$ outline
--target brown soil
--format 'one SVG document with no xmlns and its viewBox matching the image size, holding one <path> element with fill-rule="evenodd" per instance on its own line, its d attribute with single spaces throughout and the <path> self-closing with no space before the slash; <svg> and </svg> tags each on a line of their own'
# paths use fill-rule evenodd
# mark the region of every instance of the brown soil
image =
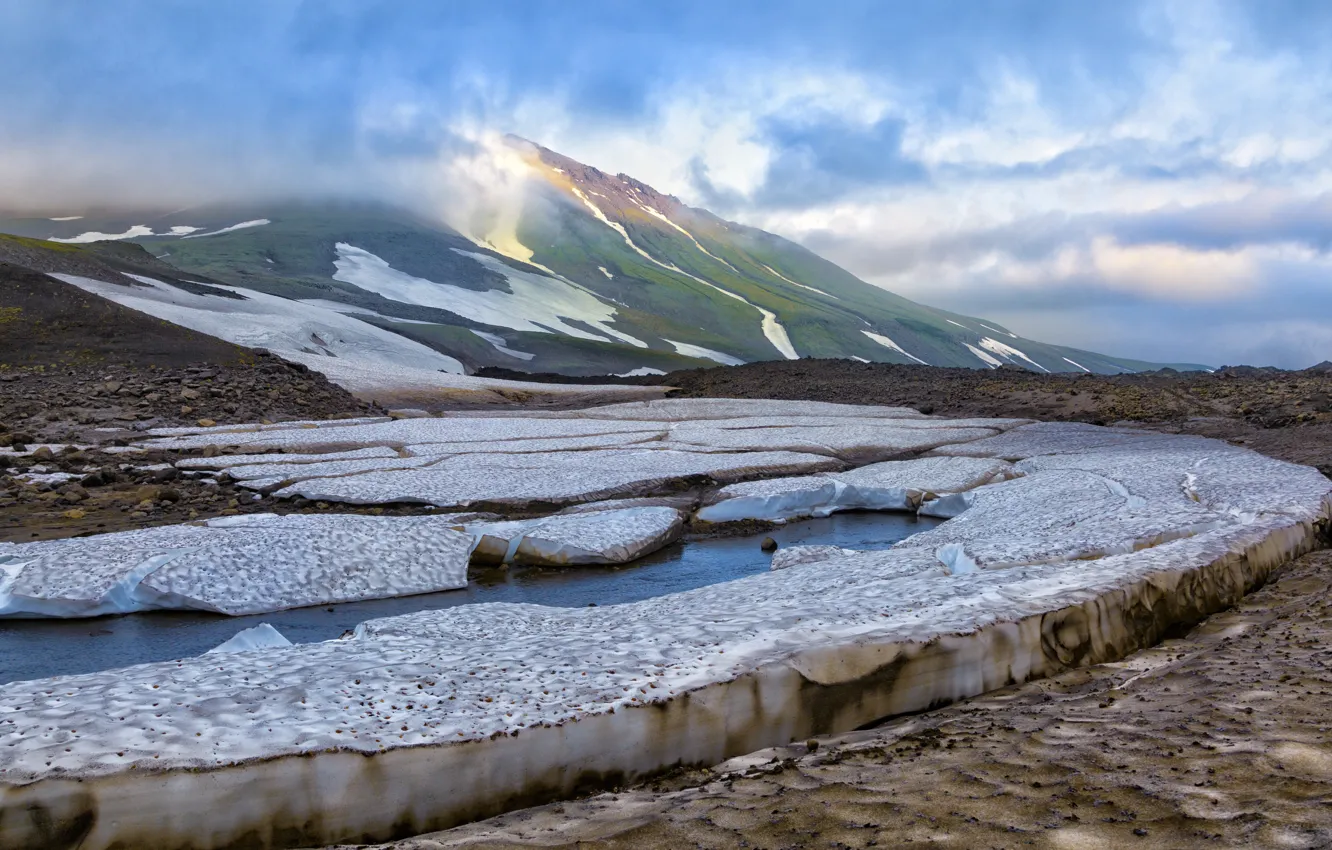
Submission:
<svg viewBox="0 0 1332 850">
<path fill-rule="evenodd" d="M 1192 417 L 1224 417 L 1240 419 L 1258 428 L 1332 422 L 1332 363 L 1297 372 L 1248 367 L 1224 367 L 1213 373 L 1163 371 L 1110 376 L 1086 374 L 1043 374 L 1010 367 L 988 370 L 859 363 L 845 360 L 801 360 L 755 363 L 737 367 L 675 372 L 658 380 L 677 389 L 672 396 L 793 399 L 864 404 L 905 405 L 940 416 L 1014 416 L 1107 424 L 1124 420 L 1140 422 L 1177 421 Z"/>
</svg>

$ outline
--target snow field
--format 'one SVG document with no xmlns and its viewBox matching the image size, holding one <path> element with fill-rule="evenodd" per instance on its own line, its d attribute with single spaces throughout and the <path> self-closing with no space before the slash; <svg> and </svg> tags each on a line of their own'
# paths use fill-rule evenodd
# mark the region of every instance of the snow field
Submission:
<svg viewBox="0 0 1332 850">
<path fill-rule="evenodd" d="M 507 280 L 511 291 L 494 290 L 478 291 L 412 276 L 398 270 L 376 255 L 347 243 L 338 243 L 334 278 L 398 302 L 440 308 L 479 322 L 516 330 L 546 333 L 556 332 L 588 340 L 625 342 L 640 348 L 647 344 L 608 325 L 615 318 L 616 308 L 584 289 L 564 279 L 517 270 L 488 255 L 463 251 L 457 253 L 474 260 Z M 595 328 L 598 334 L 567 323 L 566 319 L 577 320 Z"/>
<path fill-rule="evenodd" d="M 160 609 L 206 610 L 231 615 L 253 614 L 306 606 L 432 592 L 466 586 L 471 536 L 454 528 L 449 517 L 278 516 L 261 514 L 88 537 L 14 545 L 0 551 L 0 566 L 7 576 L 0 584 L 0 617 L 84 617 Z"/>
<path fill-rule="evenodd" d="M 880 414 L 889 445 L 946 430 L 971 441 L 937 447 L 923 456 L 844 471 L 839 461 L 811 453 L 615 448 L 527 454 L 457 454 L 427 468 L 371 472 L 312 481 L 298 487 L 341 488 L 342 497 L 435 499 L 548 505 L 662 490 L 698 475 L 738 482 L 716 502 L 788 498 L 801 511 L 835 503 L 853 490 L 884 505 L 965 495 L 967 508 L 955 519 L 880 552 L 809 546 L 780 553 L 770 573 L 629 604 L 567 610 L 535 605 L 479 604 L 366 621 L 346 640 L 230 653 L 0 687 L 0 816 L 0 847 L 31 840 L 27 811 L 48 812 L 50 823 L 89 823 L 81 848 L 151 844 L 219 847 L 254 838 L 300 846 L 379 841 L 492 814 L 511 801 L 565 795 L 600 776 L 628 781 L 676 764 L 698 765 L 954 700 L 1077 665 L 1112 660 L 1158 640 L 1169 628 L 1232 604 L 1285 559 L 1309 549 L 1332 515 L 1332 482 L 1315 472 L 1207 440 L 1101 428 L 1012 423 L 974 428 L 917 417 L 908 429 L 901 411 Z M 782 430 L 764 418 L 789 416 L 786 438 L 833 428 L 824 418 L 874 418 L 871 408 L 805 406 L 812 424 L 788 404 L 664 402 L 574 412 L 554 418 L 412 420 L 354 427 L 374 445 L 411 436 L 470 435 L 475 441 L 579 438 L 639 429 L 752 434 Z M 541 558 L 595 552 L 627 556 L 680 518 L 675 507 L 637 503 L 610 512 L 580 512 L 453 531 L 468 542 L 484 530 L 511 559 L 529 537 Z M 198 592 L 242 608 L 253 594 L 207 575 L 197 557 L 156 566 L 147 576 L 157 593 Z M 233 518 L 212 528 L 278 536 L 303 519 L 340 524 L 345 518 Z M 33 561 L 0 546 L 0 591 L 12 595 Z M 115 587 L 139 556 L 127 545 L 123 568 L 77 571 L 94 590 Z M 49 566 L 35 574 L 63 593 L 72 571 Z M 313 428 L 240 435 L 299 437 Z"/>
</svg>

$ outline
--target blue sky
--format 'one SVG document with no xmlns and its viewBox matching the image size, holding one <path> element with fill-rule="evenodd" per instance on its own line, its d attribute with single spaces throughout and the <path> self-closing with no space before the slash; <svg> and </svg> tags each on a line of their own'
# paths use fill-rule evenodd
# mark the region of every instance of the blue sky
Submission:
<svg viewBox="0 0 1332 850">
<path fill-rule="evenodd" d="M 1317 2 L 930 2 L 539 2 L 284 2 L 2 0 L 0 9 L 0 195 L 6 202 L 54 207 L 107 202 L 169 203 L 263 195 L 353 193 L 428 205 L 458 192 L 449 164 L 490 132 L 515 132 L 609 171 L 623 171 L 721 214 L 795 238 L 870 281 L 921 301 L 996 319 L 1031 337 L 1143 358 L 1306 366 L 1332 354 L 1332 4 Z"/>
</svg>

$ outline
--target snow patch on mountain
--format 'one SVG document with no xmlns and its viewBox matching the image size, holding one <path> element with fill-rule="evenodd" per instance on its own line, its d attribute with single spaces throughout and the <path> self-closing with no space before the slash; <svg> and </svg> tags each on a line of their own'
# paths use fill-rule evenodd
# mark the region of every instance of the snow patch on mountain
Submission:
<svg viewBox="0 0 1332 850">
<path fill-rule="evenodd" d="M 394 323 L 425 325 L 436 325 L 440 323 L 421 320 L 406 319 L 385 314 L 366 308 L 325 299 L 301 299 L 300 303 L 308 304 L 314 306 L 357 317 L 363 316 L 377 318 Z"/>
<path fill-rule="evenodd" d="M 604 342 L 609 337 L 642 348 L 647 344 L 606 324 L 615 318 L 616 310 L 588 291 L 567 281 L 514 269 L 488 255 L 463 251 L 459 253 L 506 277 L 513 291 L 476 291 L 453 285 L 415 277 L 395 269 L 379 256 L 346 243 L 337 243 L 336 272 L 332 278 L 402 303 L 445 309 L 475 321 L 516 330 L 558 334 Z M 597 334 L 567 323 L 564 319 L 577 320 L 602 332 Z"/>
<path fill-rule="evenodd" d="M 980 347 L 1011 361 L 1015 358 L 1022 360 L 1044 372 L 1050 371 L 1019 350 L 1002 342 L 987 337 L 980 341 Z"/>
<path fill-rule="evenodd" d="M 1003 362 L 982 350 L 968 343 L 962 344 L 974 355 L 992 368 L 997 368 L 1003 365 Z"/>
<path fill-rule="evenodd" d="M 863 334 L 877 343 L 887 348 L 905 356 L 923 365 L 929 365 L 927 362 L 913 355 L 906 351 L 888 337 L 877 333 L 862 330 Z"/>
<path fill-rule="evenodd" d="M 1078 363 L 1064 356 L 1063 360 L 1068 363 L 1076 367 L 1084 372 L 1090 373 L 1092 371 Z"/>
<path fill-rule="evenodd" d="M 712 360 L 725 365 L 743 365 L 746 361 L 728 354 L 700 346 L 668 339 L 663 339 L 676 349 L 677 353 L 688 356 Z"/>
<path fill-rule="evenodd" d="M 615 377 L 661 376 L 667 374 L 665 371 L 651 367 L 643 366 L 624 373 L 617 373 Z"/>
<path fill-rule="evenodd" d="M 96 231 L 86 232 L 70 238 L 53 238 L 49 241 L 71 244 L 81 244 L 99 241 L 118 240 L 154 235 L 152 228 L 145 225 L 132 225 L 123 233 L 113 234 Z"/>
<path fill-rule="evenodd" d="M 509 356 L 522 360 L 530 360 L 534 358 L 535 354 L 516 350 L 508 347 L 506 340 L 498 335 L 472 329 L 471 332 L 475 335 L 489 343 L 498 351 Z"/>
<path fill-rule="evenodd" d="M 794 360 L 799 358 L 784 327 L 780 323 L 775 313 L 758 306 L 741 296 L 711 282 L 683 270 L 673 264 L 656 259 L 634 243 L 623 226 L 610 220 L 577 186 L 571 186 L 572 191 L 591 211 L 595 217 L 620 234 L 628 246 L 642 257 L 662 268 L 689 278 L 726 296 L 742 302 L 759 311 L 762 317 L 761 329 L 765 337 L 785 358 Z"/>
<path fill-rule="evenodd" d="M 283 357 L 298 360 L 321 371 L 320 361 L 335 361 L 340 365 L 363 365 L 370 370 L 399 367 L 456 373 L 464 372 L 461 362 L 430 348 L 336 311 L 255 291 L 216 285 L 217 290 L 238 294 L 243 298 L 226 298 L 188 292 L 144 276 L 131 276 L 143 286 L 129 287 L 71 275 L 56 274 L 56 278 L 121 305 L 239 345 L 266 348 Z"/>
<path fill-rule="evenodd" d="M 1010 332 L 1005 331 L 986 325 L 983 323 L 977 322 L 982 327 L 996 333 L 1006 335 L 1017 340 L 1017 335 Z"/>
<path fill-rule="evenodd" d="M 702 253 L 734 271 L 734 267 L 729 263 L 713 254 L 698 242 L 696 238 L 687 230 L 656 209 L 636 201 L 639 207 L 648 213 L 684 235 Z"/>
<path fill-rule="evenodd" d="M 187 239 L 200 238 L 210 236 L 218 235 L 259 226 L 269 225 L 272 222 L 268 219 L 257 219 L 243 222 L 216 230 L 203 233 L 195 233 L 181 237 Z M 175 235 L 173 234 L 159 234 L 162 235 Z"/>
<path fill-rule="evenodd" d="M 782 274 L 768 265 L 760 263 L 759 265 L 767 271 L 775 276 L 788 283 L 799 288 L 814 292 L 834 300 L 842 300 L 837 297 L 820 289 L 797 282 Z"/>
<path fill-rule="evenodd" d="M 85 216 L 77 215 L 74 216 L 50 217 L 48 220 L 55 222 L 63 222 L 81 220 Z"/>
</svg>

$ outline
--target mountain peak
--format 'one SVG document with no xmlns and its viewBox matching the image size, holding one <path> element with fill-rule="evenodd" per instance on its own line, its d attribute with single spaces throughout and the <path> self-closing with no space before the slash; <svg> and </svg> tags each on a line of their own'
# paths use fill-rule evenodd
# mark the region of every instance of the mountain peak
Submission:
<svg viewBox="0 0 1332 850">
<path fill-rule="evenodd" d="M 791 241 L 696 209 L 626 173 L 613 175 L 511 133 L 501 143 L 526 161 L 533 179 L 525 191 L 496 198 L 493 208 L 480 207 L 470 238 L 427 219 L 382 208 L 321 206 L 196 207 L 145 220 L 137 213 L 0 221 L 0 230 L 78 243 L 129 239 L 189 274 L 305 303 L 305 309 L 331 311 L 323 320 L 333 335 L 302 341 L 296 328 L 279 342 L 298 351 L 322 352 L 359 322 L 406 339 L 400 344 L 369 333 L 384 350 L 397 350 L 408 361 L 452 369 L 490 366 L 588 375 L 808 357 L 978 368 L 1014 367 L 1041 372 L 1126 372 L 1162 366 L 1027 340 L 993 322 L 930 308 L 875 287 Z M 200 325 L 244 333 L 236 323 L 209 318 Z M 209 312 L 223 299 L 209 297 L 197 308 Z M 163 304 L 189 299 L 164 291 Z"/>
</svg>

